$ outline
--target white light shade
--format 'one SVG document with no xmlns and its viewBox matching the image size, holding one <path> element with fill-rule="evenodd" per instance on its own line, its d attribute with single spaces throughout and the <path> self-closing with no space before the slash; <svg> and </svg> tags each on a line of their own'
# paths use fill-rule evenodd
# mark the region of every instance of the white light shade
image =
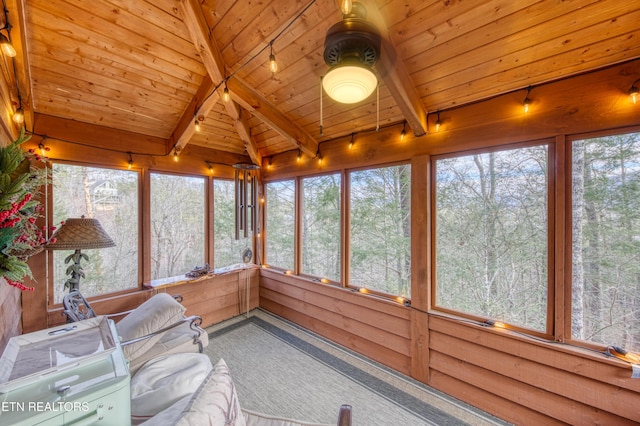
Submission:
<svg viewBox="0 0 640 426">
<path fill-rule="evenodd" d="M 348 64 L 350 65 L 340 65 L 330 69 L 324 77 L 322 81 L 323 88 L 329 96 L 337 102 L 349 104 L 359 102 L 370 96 L 377 86 L 377 78 L 371 69 L 365 66 Z"/>
</svg>

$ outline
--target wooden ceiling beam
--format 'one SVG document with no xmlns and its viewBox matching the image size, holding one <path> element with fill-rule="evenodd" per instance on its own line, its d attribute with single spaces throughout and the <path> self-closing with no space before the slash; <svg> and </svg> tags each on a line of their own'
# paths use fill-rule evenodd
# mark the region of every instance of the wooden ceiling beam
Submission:
<svg viewBox="0 0 640 426">
<path fill-rule="evenodd" d="M 381 57 L 374 67 L 376 72 L 391 94 L 413 132 L 415 136 L 421 136 L 427 134 L 427 113 L 415 87 L 404 65 L 402 58 L 398 57 L 397 51 L 389 35 L 389 31 L 374 0 L 360 0 L 367 10 L 367 20 L 376 26 L 380 32 L 382 38 Z"/>
<path fill-rule="evenodd" d="M 214 88 L 212 80 L 207 75 L 203 81 L 196 94 L 191 101 L 189 105 L 185 110 L 171 136 L 169 142 L 177 151 L 181 151 L 189 143 L 195 132 L 195 122 L 198 117 L 202 116 L 206 117 L 216 104 L 220 97 L 217 93 L 213 92 Z"/>
<path fill-rule="evenodd" d="M 297 148 L 301 150 L 307 155 L 311 157 L 315 157 L 318 151 L 318 142 L 307 132 L 298 126 L 276 108 L 263 96 L 258 93 L 240 78 L 234 77 L 228 81 L 228 87 L 232 98 L 245 109 L 250 112 L 255 116 L 259 118 L 291 143 L 292 148 Z"/>
<path fill-rule="evenodd" d="M 233 102 L 226 102 L 226 108 L 236 127 L 249 155 L 256 164 L 262 164 L 255 140 L 252 138 L 248 122 L 242 115 L 235 102 L 248 111 L 266 123 L 279 133 L 295 147 L 304 151 L 306 155 L 315 156 L 317 152 L 318 144 L 314 138 L 294 123 L 274 106 L 264 97 L 238 77 L 233 77 L 226 82 Z M 198 0 L 182 0 L 183 13 L 185 17 L 185 21 L 195 45 L 212 80 L 221 82 L 227 79 L 221 54 L 215 42 L 212 38 L 202 9 Z"/>
<path fill-rule="evenodd" d="M 206 70 L 212 80 L 220 82 L 225 80 L 224 63 L 219 50 L 214 40 L 213 40 L 200 4 L 197 0 L 182 0 L 182 6 L 186 24 L 194 44 L 202 59 Z M 233 102 L 225 102 L 225 107 L 238 133 L 244 144 L 246 150 L 252 161 L 259 166 L 262 162 L 255 140 L 251 136 L 250 128 L 248 124 L 247 120 L 241 118 L 241 113 L 238 106 Z M 218 93 L 214 92 L 213 96 L 219 97 Z"/>
</svg>

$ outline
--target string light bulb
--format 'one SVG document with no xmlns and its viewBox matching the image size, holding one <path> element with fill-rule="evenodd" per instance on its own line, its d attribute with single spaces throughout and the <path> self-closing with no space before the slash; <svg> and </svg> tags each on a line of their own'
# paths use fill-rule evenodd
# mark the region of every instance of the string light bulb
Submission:
<svg viewBox="0 0 640 426">
<path fill-rule="evenodd" d="M 44 157 L 49 150 L 50 152 L 50 148 L 47 146 L 45 146 L 41 141 L 38 146 L 39 149 L 42 156 Z"/>
<path fill-rule="evenodd" d="M 178 153 L 177 148 L 174 147 L 173 154 L 173 156 L 174 162 L 178 162 Z"/>
<path fill-rule="evenodd" d="M 201 126 L 200 121 L 196 119 L 195 122 L 195 131 L 199 133 L 201 132 Z"/>
<path fill-rule="evenodd" d="M 635 105 L 637 102 L 640 95 L 640 91 L 636 85 L 640 80 L 639 78 L 638 80 L 634 81 L 634 82 L 628 92 L 628 95 L 631 102 Z"/>
<path fill-rule="evenodd" d="M 341 11 L 343 15 L 348 15 L 351 13 L 353 4 L 352 0 L 342 0 L 341 5 Z"/>
<path fill-rule="evenodd" d="M 128 164 L 127 166 L 130 171 L 132 168 L 133 163 L 132 154 L 131 152 L 128 152 L 129 157 Z"/>
<path fill-rule="evenodd" d="M 225 79 L 225 86 L 223 92 L 223 101 L 225 102 L 229 102 L 230 98 L 230 94 Z"/>
<path fill-rule="evenodd" d="M 11 57 L 11 58 L 16 57 L 17 53 L 15 49 L 12 45 L 8 38 L 3 34 L 0 33 L 0 47 L 2 51 L 6 56 Z"/>
<path fill-rule="evenodd" d="M 400 134 L 400 142 L 404 142 L 404 141 L 406 134 L 406 120 L 403 124 L 403 126 L 402 130 Z"/>
<path fill-rule="evenodd" d="M 276 61 L 275 56 L 273 53 L 273 40 L 270 44 L 269 66 L 269 68 L 272 74 L 276 73 L 278 69 L 278 65 Z"/>
<path fill-rule="evenodd" d="M 207 162 L 205 162 L 208 168 L 210 174 L 213 174 L 214 172 L 214 168 L 212 164 L 206 161 Z"/>
<path fill-rule="evenodd" d="M 300 148 L 299 150 L 298 148 L 297 161 L 299 163 L 301 161 L 302 155 Z"/>
<path fill-rule="evenodd" d="M 523 101 L 523 106 L 524 112 L 525 114 L 529 112 L 530 107 L 531 103 L 531 98 L 530 100 L 529 95 L 531 90 L 531 86 L 530 85 L 527 89 L 527 93 Z"/>
<path fill-rule="evenodd" d="M 439 132 L 441 127 L 440 113 L 438 110 L 437 115 L 437 120 L 435 124 L 435 132 Z"/>
<path fill-rule="evenodd" d="M 351 150 L 353 148 L 354 142 L 354 133 L 352 133 L 351 136 L 351 138 L 349 142 L 348 148 Z"/>
<path fill-rule="evenodd" d="M 19 107 L 15 112 L 13 116 L 13 120 L 16 124 L 21 125 L 24 123 L 24 111 L 22 107 Z"/>
</svg>

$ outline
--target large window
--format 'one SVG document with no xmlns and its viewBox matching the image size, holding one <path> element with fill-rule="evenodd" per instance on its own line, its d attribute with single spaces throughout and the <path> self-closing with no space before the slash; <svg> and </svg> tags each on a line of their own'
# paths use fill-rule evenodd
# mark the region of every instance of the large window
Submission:
<svg viewBox="0 0 640 426">
<path fill-rule="evenodd" d="M 341 178 L 339 174 L 332 174 L 323 176 L 311 177 L 302 179 L 302 193 L 303 199 L 302 216 L 302 272 L 308 274 L 333 280 L 340 281 L 340 267 L 341 217 L 340 213 L 341 199 Z"/>
<path fill-rule="evenodd" d="M 640 351 L 640 133 L 629 134 L 574 141 L 572 145 L 572 228 L 572 334 L 574 338 L 624 347 L 629 350 Z"/>
<path fill-rule="evenodd" d="M 266 228 L 268 232 L 268 237 L 266 241 L 266 249 L 267 263 L 271 265 L 290 270 L 294 270 L 294 251 L 295 215 L 295 181 L 291 180 L 272 182 L 266 184 L 266 193 L 267 199 L 265 215 L 266 215 Z"/>
<path fill-rule="evenodd" d="M 80 290 L 87 297 L 139 287 L 138 229 L 138 172 L 53 163 L 52 170 L 53 222 L 57 224 L 69 218 L 78 218 L 82 216 L 97 219 L 110 237 L 115 241 L 117 247 L 82 251 L 89 257 L 89 261 L 83 261 L 82 266 L 86 276 L 80 280 Z M 66 270 L 69 264 L 65 264 L 65 260 L 73 251 L 57 251 L 53 252 L 53 297 L 55 303 L 60 303 L 66 292 L 64 284 L 68 277 Z"/>
<path fill-rule="evenodd" d="M 350 172 L 350 285 L 406 297 L 410 297 L 410 280 L 411 262 L 410 249 L 411 173 L 410 164 Z"/>
<path fill-rule="evenodd" d="M 214 179 L 214 267 L 218 268 L 225 267 L 243 262 L 243 252 L 248 248 L 252 248 L 252 233 L 248 230 L 248 237 L 244 239 L 244 232 L 241 232 L 239 241 L 235 239 L 235 188 L 234 181 Z"/>
<path fill-rule="evenodd" d="M 150 182 L 151 206 L 151 279 L 165 278 L 184 274 L 195 267 L 203 265 L 205 258 L 205 179 L 200 178 L 156 173 L 152 173 Z"/>
<path fill-rule="evenodd" d="M 436 306 L 477 316 L 495 319 L 542 332 L 547 332 L 548 274 L 548 148 L 544 145 L 502 151 L 437 159 L 435 163 L 435 202 Z"/>
</svg>

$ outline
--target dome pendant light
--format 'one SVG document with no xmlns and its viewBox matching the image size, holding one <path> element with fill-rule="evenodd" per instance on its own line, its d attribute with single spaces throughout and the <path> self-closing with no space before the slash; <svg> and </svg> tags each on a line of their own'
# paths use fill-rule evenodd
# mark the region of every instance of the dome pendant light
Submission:
<svg viewBox="0 0 640 426">
<path fill-rule="evenodd" d="M 330 68 L 322 80 L 322 85 L 326 93 L 337 102 L 349 104 L 360 102 L 370 96 L 378 85 L 377 78 L 371 67 L 376 63 L 380 55 L 381 38 L 376 26 L 366 21 L 366 10 L 360 2 L 353 2 L 350 13 L 343 15 L 343 20 L 333 25 L 327 32 L 325 40 L 324 60 Z"/>
</svg>

